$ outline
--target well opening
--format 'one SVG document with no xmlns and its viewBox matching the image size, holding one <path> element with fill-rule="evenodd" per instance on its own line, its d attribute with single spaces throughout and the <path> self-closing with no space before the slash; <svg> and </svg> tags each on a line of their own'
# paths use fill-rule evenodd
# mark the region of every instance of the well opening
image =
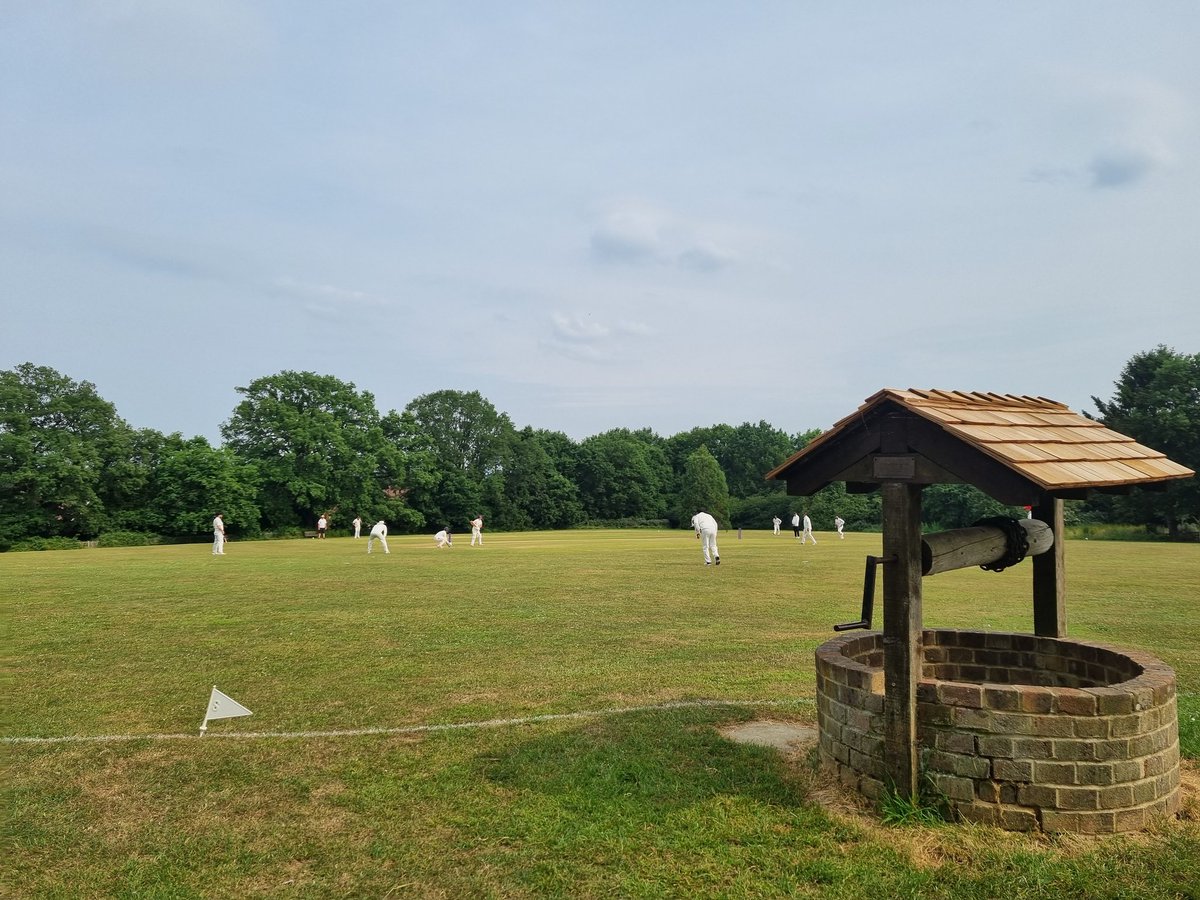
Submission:
<svg viewBox="0 0 1200 900">
<path fill-rule="evenodd" d="M 1176 811 L 1179 801 L 1179 756 L 1174 672 L 1151 655 L 1085 642 L 1003 632 L 925 630 L 922 637 L 922 677 L 917 688 L 917 734 L 922 768 L 960 817 L 1012 829 L 1105 833 L 1135 830 Z M 883 635 L 875 632 L 835 638 L 817 650 L 818 719 L 821 754 L 845 785 L 874 798 L 885 792 Z"/>
</svg>

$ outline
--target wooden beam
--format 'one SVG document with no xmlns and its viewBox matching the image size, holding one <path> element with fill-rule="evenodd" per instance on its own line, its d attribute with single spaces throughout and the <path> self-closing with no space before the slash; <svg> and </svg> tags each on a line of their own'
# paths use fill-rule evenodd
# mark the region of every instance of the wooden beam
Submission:
<svg viewBox="0 0 1200 900">
<path fill-rule="evenodd" d="M 847 481 L 845 485 L 846 490 L 848 494 L 868 494 L 879 490 L 880 485 L 876 483 L 868 483 Z"/>
<path fill-rule="evenodd" d="M 1032 510 L 1033 517 L 1049 524 L 1052 530 L 1054 541 L 1050 551 L 1034 557 L 1032 580 L 1034 633 L 1039 636 L 1065 638 L 1067 633 L 1065 605 L 1066 586 L 1064 544 L 1064 504 L 1061 499 L 1044 495 Z"/>
<path fill-rule="evenodd" d="M 909 481 L 926 485 L 948 483 L 960 483 L 961 479 L 927 459 L 919 453 L 902 454 L 913 458 L 913 474 Z M 859 482 L 865 483 L 873 481 L 877 484 L 885 480 L 894 480 L 879 478 L 877 460 L 886 459 L 878 454 L 871 454 L 860 459 L 834 476 L 832 481 Z"/>
<path fill-rule="evenodd" d="M 1004 530 L 994 526 L 976 526 L 967 528 L 924 535 L 922 541 L 922 575 L 929 576 L 965 567 L 990 565 L 1004 558 L 1009 550 L 1008 539 Z M 1050 549 L 1053 543 L 1053 532 L 1050 525 L 1037 519 L 1019 519 L 1018 523 L 1024 531 L 1028 544 L 1026 556 L 1036 557 Z"/>
<path fill-rule="evenodd" d="M 1020 506 L 1033 504 L 1042 492 L 1041 487 L 999 461 L 972 447 L 922 417 L 915 417 L 909 426 L 910 439 L 923 455 L 935 464 L 955 474 L 959 480 L 974 486 L 1003 503 Z"/>
<path fill-rule="evenodd" d="M 916 690 L 922 675 L 921 486 L 907 483 L 887 483 L 882 486 L 883 536 L 883 553 L 886 560 L 883 576 L 883 645 L 885 688 L 884 733 L 885 770 L 896 792 L 916 800 L 919 787 Z"/>
<path fill-rule="evenodd" d="M 783 473 L 789 495 L 810 495 L 836 480 L 835 476 L 847 466 L 846 460 L 854 460 L 864 457 L 878 449 L 880 437 L 878 431 L 870 428 L 858 428 L 847 432 L 836 441 L 820 448 L 803 460 L 803 466 L 798 466 L 789 473 Z"/>
</svg>

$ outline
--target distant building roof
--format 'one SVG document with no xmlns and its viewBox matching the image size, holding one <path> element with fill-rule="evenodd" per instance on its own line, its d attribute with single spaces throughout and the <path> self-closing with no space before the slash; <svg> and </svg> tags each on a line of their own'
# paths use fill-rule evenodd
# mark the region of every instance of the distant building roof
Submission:
<svg viewBox="0 0 1200 900">
<path fill-rule="evenodd" d="M 1046 492 L 1072 493 L 1079 490 L 1152 484 L 1191 476 L 1196 473 L 1158 452 L 1046 398 L 943 390 L 885 389 L 870 397 L 856 410 L 766 476 L 770 478 L 787 478 L 791 489 L 798 470 L 808 462 L 837 448 L 848 457 L 905 452 L 905 448 L 879 446 L 872 448 L 861 431 L 880 431 L 882 417 L 915 416 L 935 424 L 944 434 L 1012 471 Z M 944 442 L 918 428 L 913 430 L 908 450 L 924 454 L 949 472 L 957 470 Z M 828 475 L 828 465 L 817 467 Z M 847 468 L 855 460 L 846 458 Z M 856 436 L 850 447 L 848 437 Z"/>
</svg>

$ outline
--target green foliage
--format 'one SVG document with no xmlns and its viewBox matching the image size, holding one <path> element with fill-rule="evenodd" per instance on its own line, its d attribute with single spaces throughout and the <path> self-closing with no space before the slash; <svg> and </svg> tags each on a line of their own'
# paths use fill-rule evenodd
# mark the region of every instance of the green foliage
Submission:
<svg viewBox="0 0 1200 900">
<path fill-rule="evenodd" d="M 701 445 L 688 456 L 684 467 L 682 483 L 679 492 L 679 519 L 681 524 L 689 522 L 692 516 L 701 511 L 707 512 L 715 518 L 721 527 L 730 527 L 729 494 L 724 473 L 717 461 L 705 446 Z"/>
<path fill-rule="evenodd" d="M 1153 350 L 1136 355 L 1127 363 L 1115 385 L 1116 391 L 1111 401 L 1106 402 L 1092 396 L 1101 420 L 1106 426 L 1165 454 L 1172 460 L 1200 472 L 1200 353 L 1188 355 L 1160 345 Z M 1138 492 L 1114 502 L 1119 521 L 1165 526 L 1172 537 L 1177 537 L 1182 526 L 1200 521 L 1200 479 L 1194 477 L 1186 480 L 1169 482 L 1161 493 Z"/>
<path fill-rule="evenodd" d="M 176 536 L 188 536 L 211 531 L 212 521 L 216 513 L 222 513 L 228 534 L 243 536 L 258 534 L 260 528 L 260 515 L 256 500 L 259 478 L 257 466 L 239 459 L 230 449 L 213 449 L 203 437 L 197 437 L 188 441 L 174 440 L 163 451 L 151 479 L 153 492 L 149 507 L 151 519 L 161 533 Z"/>
<path fill-rule="evenodd" d="M 911 794 L 900 792 L 890 785 L 885 791 L 879 802 L 881 818 L 885 824 L 896 826 L 913 826 L 932 827 L 945 824 L 953 818 L 947 799 L 939 790 L 927 773 L 922 773 L 920 777 L 918 795 L 914 798 Z"/>
<path fill-rule="evenodd" d="M 786 497 L 783 482 L 764 482 L 763 475 L 822 434 L 815 428 L 788 433 L 767 423 L 717 424 L 662 438 L 648 430 L 617 429 L 576 442 L 561 432 L 528 428 L 519 430 L 480 393 L 446 390 L 423 395 L 381 418 L 371 395 L 328 375 L 288 371 L 253 381 L 222 430 L 225 445 L 128 427 L 90 385 L 29 362 L 0 375 L 0 551 L 27 537 L 88 538 L 117 531 L 150 532 L 182 540 L 208 533 L 214 512 L 222 511 L 231 533 L 241 538 L 288 528 L 312 528 L 321 513 L 332 515 L 332 528 L 345 528 L 356 514 L 368 522 L 384 519 L 395 534 L 442 526 L 461 531 L 475 515 L 483 515 L 490 530 L 568 528 L 590 523 L 688 521 L 698 507 L 711 507 L 727 527 L 767 528 L 774 514 L 789 522 L 792 512 L 807 511 L 818 531 L 832 531 L 835 516 L 845 518 L 847 532 L 879 530 L 881 514 L 879 494 L 848 494 L 838 482 L 807 498 Z M 1112 402 L 1095 401 L 1106 423 L 1192 468 L 1200 468 L 1200 356 L 1186 356 L 1161 346 L 1127 363 Z M 1200 478 L 1126 496 L 1099 495 L 1066 504 L 1065 522 L 1087 538 L 1195 540 L 1200 532 Z M 922 495 L 925 530 L 957 529 L 992 514 L 1023 515 L 964 484 L 931 485 Z M 691 458 L 702 446 L 725 480 L 723 492 L 706 464 L 703 494 Z"/>
<path fill-rule="evenodd" d="M 716 460 L 726 478 L 728 494 L 736 498 L 743 498 L 765 493 L 783 491 L 783 484 L 779 482 L 768 483 L 763 479 L 766 473 L 784 461 L 794 450 L 793 441 L 785 432 L 761 421 L 756 424 L 744 423 L 736 427 L 725 425 L 715 425 L 705 428 L 695 428 L 667 439 L 665 449 L 673 470 L 681 475 L 691 454 L 703 445 Z"/>
<path fill-rule="evenodd" d="M 1023 518 L 1027 512 L 1020 507 L 1010 507 L 995 500 L 972 485 L 964 484 L 936 484 L 928 486 L 922 493 L 922 520 L 926 531 L 939 531 L 966 528 L 982 518 L 997 516 Z"/>
<path fill-rule="evenodd" d="M 1191 692 L 1177 694 L 1177 710 L 1179 733 L 1179 742 L 1180 754 L 1185 758 L 1193 760 L 1200 760 L 1200 693 Z"/>
<path fill-rule="evenodd" d="M 401 420 L 406 447 L 420 454 L 424 467 L 431 475 L 412 496 L 413 504 L 431 525 L 459 530 L 476 514 L 485 514 L 486 521 L 496 525 L 508 518 L 520 523 L 524 512 L 509 508 L 510 502 L 505 496 L 504 474 L 510 459 L 514 437 L 511 421 L 478 392 L 444 390 L 417 397 L 406 406 Z"/>
<path fill-rule="evenodd" d="M 495 477 L 488 482 L 498 488 L 488 505 L 493 517 L 492 527 L 508 530 L 526 530 L 536 528 L 568 528 L 583 522 L 584 514 L 577 487 L 557 469 L 547 447 L 547 442 L 556 450 L 554 438 L 547 439 L 544 434 L 527 428 L 513 436 L 510 454 L 502 477 Z"/>
<path fill-rule="evenodd" d="M 665 490 L 671 481 L 671 473 L 661 440 L 647 430 L 635 432 L 628 429 L 615 429 L 586 439 L 580 444 L 577 456 L 576 475 L 582 503 L 589 519 L 608 521 L 625 518 L 659 519 L 666 515 L 667 505 Z"/>
<path fill-rule="evenodd" d="M 731 527 L 756 528 L 765 528 L 770 527 L 772 517 L 778 515 L 785 525 L 789 527 L 790 517 L 789 507 L 795 500 L 781 493 L 762 493 L 744 498 L 731 498 L 729 507 Z"/>
<path fill-rule="evenodd" d="M 104 506 L 101 497 L 110 447 L 128 427 L 117 416 L 114 406 L 99 397 L 92 383 L 74 381 L 51 368 L 25 363 L 10 371 L 0 372 L 0 545 L 13 543 L 26 536 L 92 537 L 104 523 Z"/>
<path fill-rule="evenodd" d="M 13 552 L 36 551 L 71 550 L 83 549 L 86 545 L 77 539 L 64 537 L 30 537 L 15 541 L 7 548 Z"/>
<path fill-rule="evenodd" d="M 808 498 L 807 503 L 815 529 L 822 531 L 834 530 L 834 518 L 840 515 L 846 522 L 846 531 L 879 531 L 882 521 L 882 501 L 879 493 L 853 494 L 847 492 L 844 483 L 834 482 Z"/>
<path fill-rule="evenodd" d="M 463 472 L 478 479 L 503 468 L 508 452 L 513 429 L 509 416 L 497 411 L 493 405 L 477 391 L 466 392 L 451 390 L 443 390 L 417 397 L 405 407 L 405 413 L 412 418 L 419 432 L 426 438 L 439 466 L 445 470 Z"/>
<path fill-rule="evenodd" d="M 100 534 L 97 540 L 97 545 L 101 547 L 123 547 L 148 546 L 160 543 L 161 539 L 158 535 L 152 533 L 131 531 L 108 531 Z"/>
<path fill-rule="evenodd" d="M 245 396 L 221 430 L 227 445 L 242 461 L 252 463 L 257 469 L 259 489 L 257 501 L 265 528 L 312 524 L 320 514 L 340 514 L 341 521 L 382 506 L 389 485 L 379 483 L 380 476 L 394 473 L 399 467 L 392 458 L 395 449 L 388 443 L 372 395 L 336 378 L 309 372 L 285 371 L 236 389 Z"/>
</svg>

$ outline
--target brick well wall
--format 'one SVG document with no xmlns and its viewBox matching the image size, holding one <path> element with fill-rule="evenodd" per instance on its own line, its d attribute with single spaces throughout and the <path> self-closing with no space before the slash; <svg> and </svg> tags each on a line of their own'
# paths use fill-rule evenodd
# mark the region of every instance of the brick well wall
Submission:
<svg viewBox="0 0 1200 900">
<path fill-rule="evenodd" d="M 1151 655 L 1088 643 L 1009 633 L 933 630 L 923 633 L 924 676 L 918 687 L 918 733 L 923 768 L 961 817 L 1010 829 L 1103 833 L 1136 830 L 1177 811 L 1179 800 L 1179 754 L 1174 672 Z M 875 800 L 884 793 L 882 634 L 861 632 L 831 639 L 816 650 L 817 701 L 821 756 L 845 785 Z"/>
</svg>

